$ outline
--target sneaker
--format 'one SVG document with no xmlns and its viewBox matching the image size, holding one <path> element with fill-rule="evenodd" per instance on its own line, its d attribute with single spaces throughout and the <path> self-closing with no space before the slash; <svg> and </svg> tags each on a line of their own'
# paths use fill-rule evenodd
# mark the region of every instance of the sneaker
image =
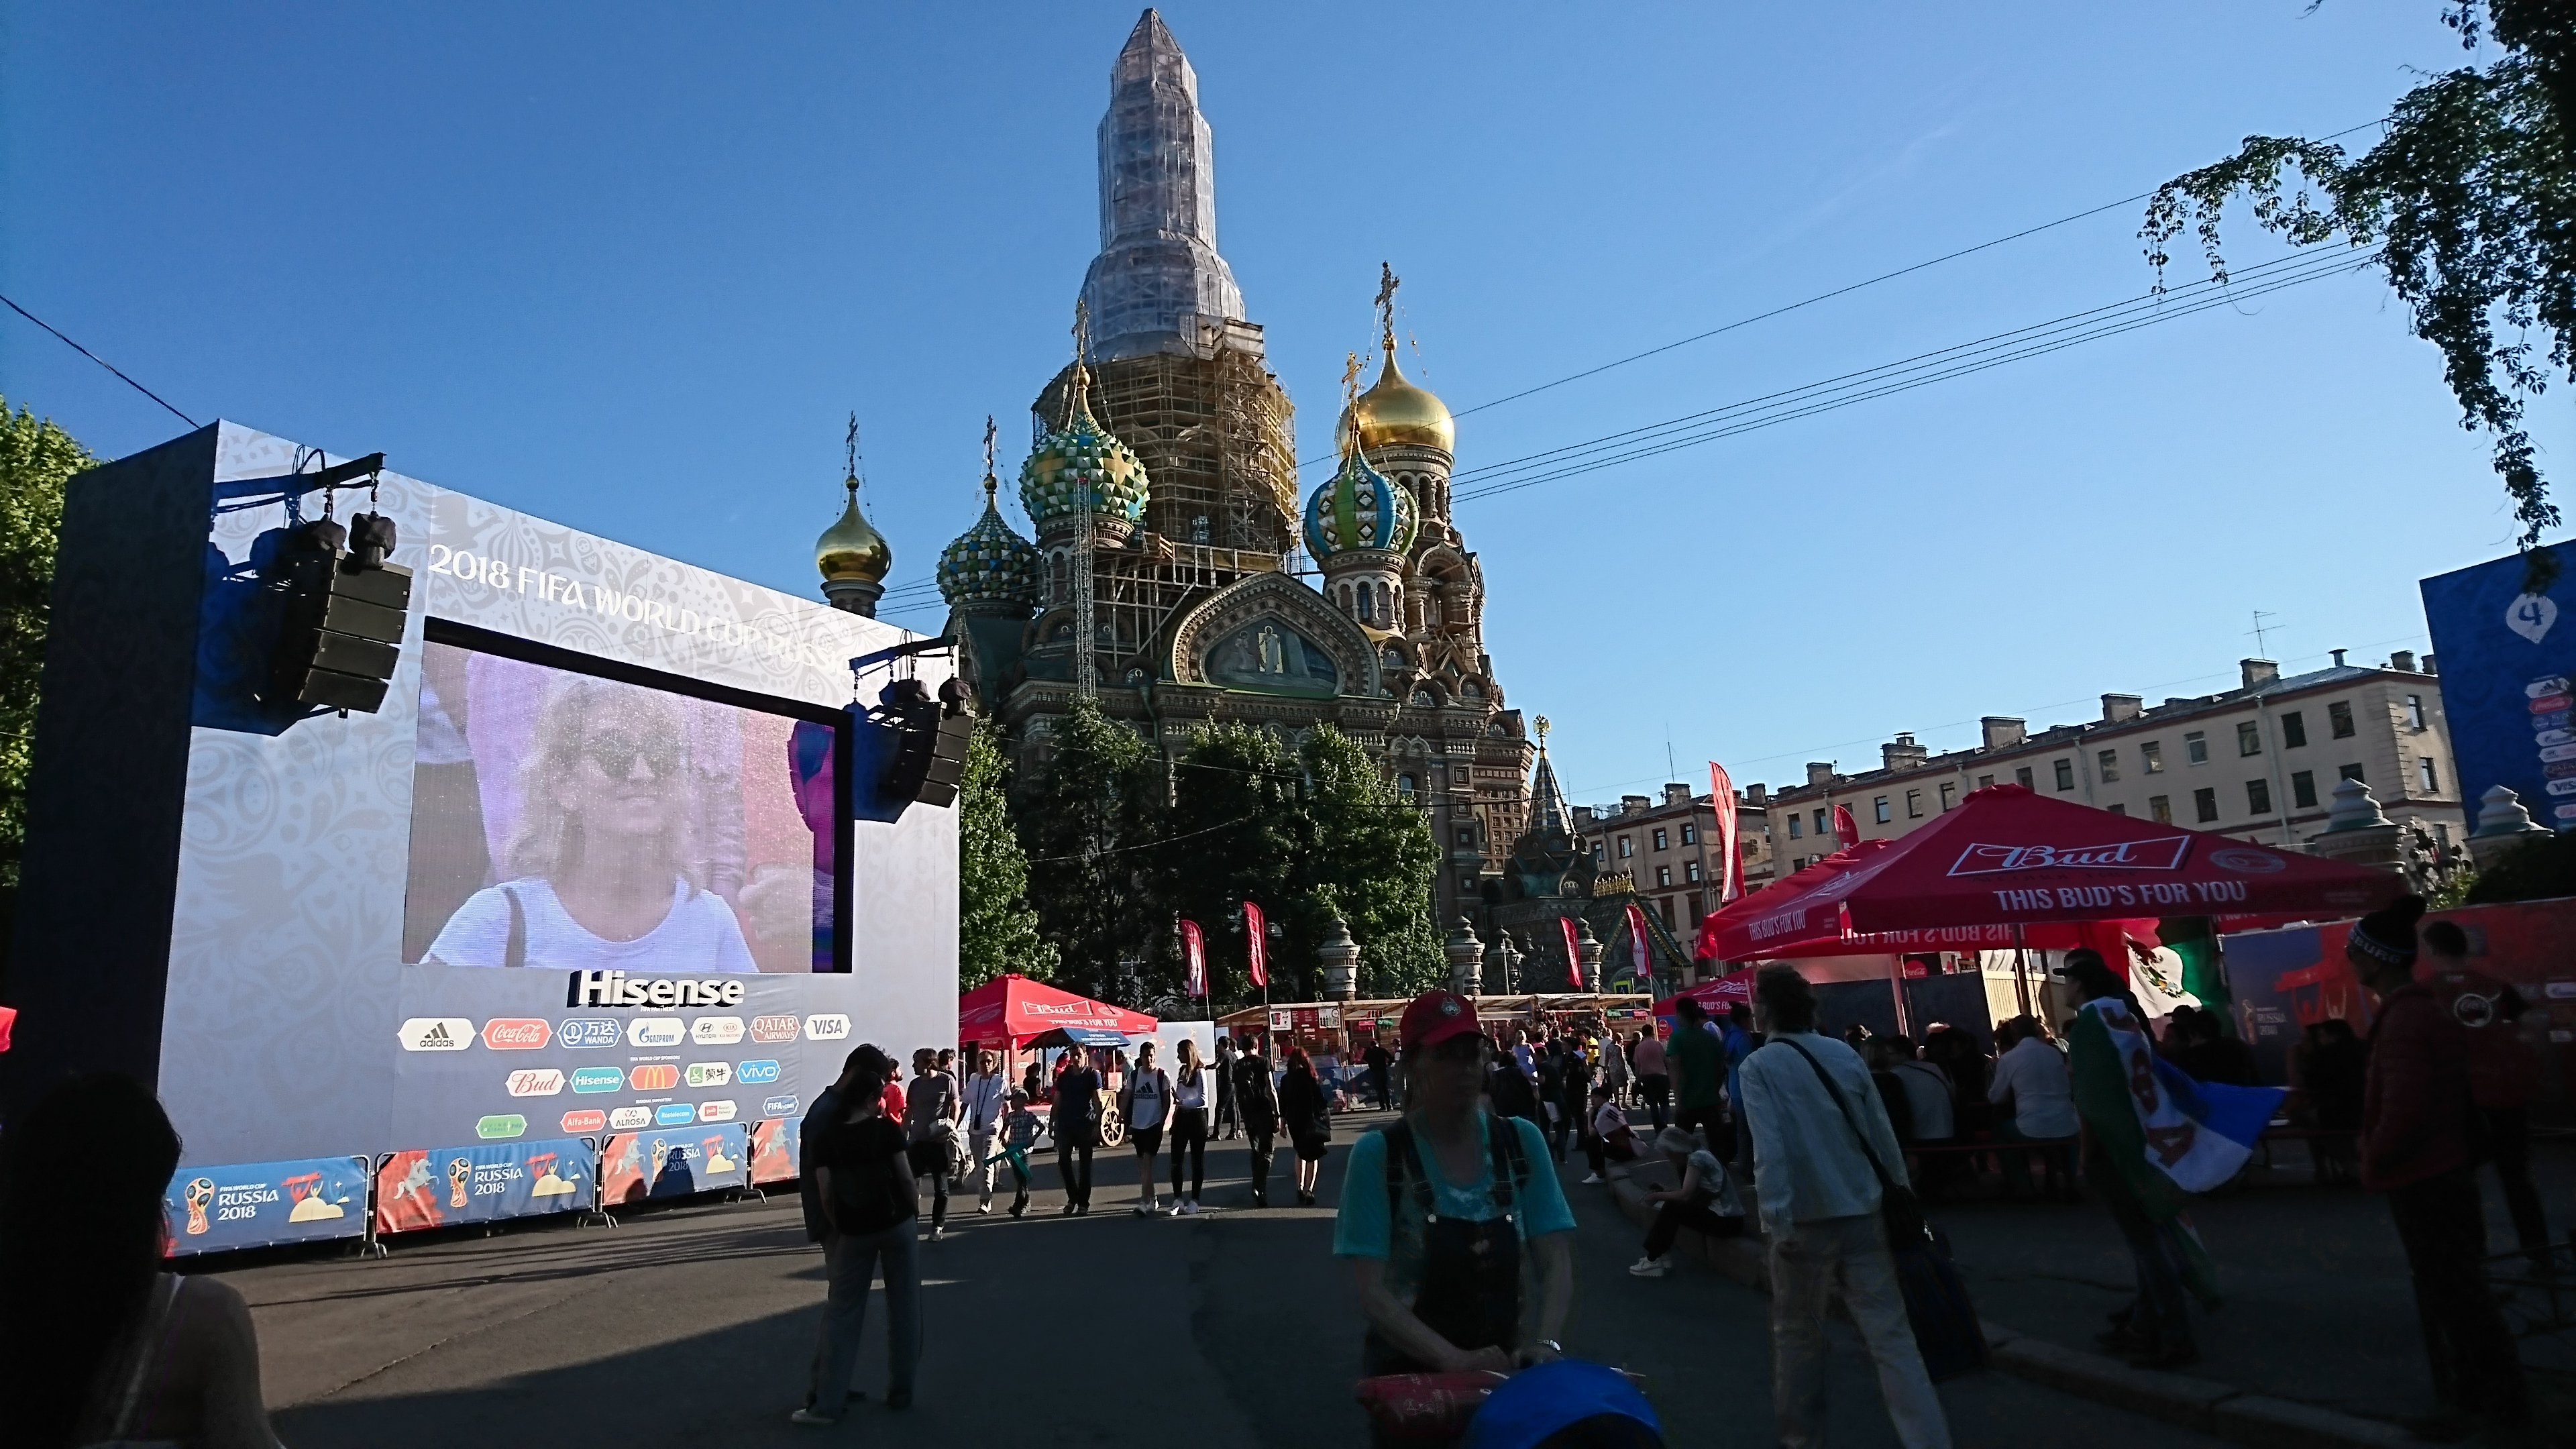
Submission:
<svg viewBox="0 0 2576 1449">
<path fill-rule="evenodd" d="M 933 1242 L 944 1241 L 947 1235 L 943 1226 L 935 1226 L 929 1236 L 929 1240 Z"/>
<path fill-rule="evenodd" d="M 1024 1199 L 1014 1203 L 1009 1210 L 1009 1215 L 1016 1219 L 1022 1217 L 1025 1211 L 1027 1204 Z"/>
<path fill-rule="evenodd" d="M 992 1211 L 992 1204 L 989 1199 L 979 1202 L 977 1209 L 978 1215 L 989 1215 Z"/>
<path fill-rule="evenodd" d="M 1135 1214 L 1141 1216 L 1152 1216 L 1155 1212 L 1155 1205 L 1149 1200 L 1140 1200 L 1134 1207 Z"/>
<path fill-rule="evenodd" d="M 1582 1180 L 1581 1185 L 1599 1185 L 1604 1183 L 1606 1179 L 1598 1173 L 1592 1173 Z"/>
<path fill-rule="evenodd" d="M 1194 1199 L 1186 1199 L 1175 1208 L 1176 1215 L 1196 1215 L 1201 1211 L 1198 1202 Z"/>
<path fill-rule="evenodd" d="M 1066 1203 L 1061 1209 L 1061 1215 L 1066 1216 L 1072 1216 L 1077 1213 L 1079 1205 L 1072 1203 Z"/>
<path fill-rule="evenodd" d="M 1629 1267 L 1628 1272 L 1633 1276 L 1648 1278 L 1659 1278 L 1666 1275 L 1669 1270 L 1669 1257 L 1643 1257 Z"/>
<path fill-rule="evenodd" d="M 1184 1201 L 1176 1198 L 1164 1211 L 1167 1216 L 1178 1217 L 1184 1215 Z"/>
<path fill-rule="evenodd" d="M 801 1408 L 791 1413 L 790 1422 L 797 1425 L 818 1426 L 829 1426 L 839 1423 L 838 1417 L 821 1414 L 810 1408 Z"/>
</svg>

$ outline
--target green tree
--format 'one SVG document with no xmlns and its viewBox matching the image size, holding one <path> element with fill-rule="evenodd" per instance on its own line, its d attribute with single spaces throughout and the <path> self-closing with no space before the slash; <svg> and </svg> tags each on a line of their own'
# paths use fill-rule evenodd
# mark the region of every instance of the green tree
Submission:
<svg viewBox="0 0 2576 1449">
<path fill-rule="evenodd" d="M 1301 749 L 1310 839 L 1303 874 L 1316 900 L 1328 894 L 1362 948 L 1359 989 L 1362 996 L 1408 996 L 1438 984 L 1445 975 L 1445 959 L 1430 908 L 1440 852 L 1421 810 L 1400 797 L 1377 761 L 1349 737 L 1329 726 L 1317 726 Z"/>
<path fill-rule="evenodd" d="M 972 737 L 960 789 L 959 821 L 960 915 L 959 972 L 961 988 L 971 989 L 1010 971 L 1042 981 L 1052 978 L 1057 962 L 1057 949 L 1040 935 L 1038 913 L 1028 904 L 1029 868 L 1026 854 L 1014 829 L 1006 793 L 1009 767 L 993 739 L 990 724 L 979 724 Z"/>
<path fill-rule="evenodd" d="M 1134 731 L 1106 717 L 1094 700 L 1078 699 L 1053 724 L 1041 762 L 1025 781 L 1014 814 L 1028 858 L 1028 895 L 1045 936 L 1060 954 L 1055 985 L 1117 1004 L 1135 1004 L 1151 994 L 1138 964 L 1168 954 L 1159 938 L 1168 934 L 1145 856 L 1161 840 L 1164 784 L 1159 761 Z"/>
<path fill-rule="evenodd" d="M 1161 892 L 1173 915 L 1198 922 L 1207 938 L 1212 1001 L 1258 999 L 1249 979 L 1249 945 L 1235 912 L 1244 900 L 1254 900 L 1283 934 L 1269 943 L 1274 994 L 1283 1000 L 1306 999 L 1293 963 L 1312 960 L 1312 919 L 1294 893 L 1295 865 L 1299 852 L 1297 805 L 1300 780 L 1296 761 L 1271 733 L 1229 722 L 1198 731 L 1176 765 L 1169 822 L 1170 846 L 1156 863 Z"/>
<path fill-rule="evenodd" d="M 0 983 L 4 981 L 26 830 L 25 801 L 65 484 L 72 476 L 101 462 L 60 428 L 22 408 L 12 414 L 0 398 Z"/>
<path fill-rule="evenodd" d="M 2493 64 L 2431 76 L 2398 100 L 2378 143 L 2354 160 L 2339 146 L 2297 138 L 2248 137 L 2235 155 L 2165 183 L 2151 198 L 2142 235 L 2159 274 L 2168 261 L 2167 243 L 2193 229 L 2216 280 L 2228 277 L 2220 246 L 2222 210 L 2233 196 L 2249 198 L 2255 223 L 2300 247 L 2341 239 L 2354 248 L 2377 246 L 2376 262 L 2410 310 L 2413 331 L 2438 348 L 2465 426 L 2492 437 L 2492 463 L 2513 502 L 2534 587 L 2555 574 L 2554 557 L 2537 547 L 2541 534 L 2559 523 L 2523 424 L 2524 406 L 2558 374 L 2576 374 L 2576 230 L 2576 17 L 2562 0 L 2454 0 L 2440 7 L 2441 18 L 2472 48 L 2488 32 L 2504 53 Z M 2284 192 L 2293 174 L 2305 183 Z"/>
</svg>

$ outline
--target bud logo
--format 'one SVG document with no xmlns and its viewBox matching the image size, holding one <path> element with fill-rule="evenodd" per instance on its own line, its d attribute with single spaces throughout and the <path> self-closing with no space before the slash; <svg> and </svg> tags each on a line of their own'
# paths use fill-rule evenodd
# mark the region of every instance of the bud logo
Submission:
<svg viewBox="0 0 2576 1449">
<path fill-rule="evenodd" d="M 403 1022 L 398 1035 L 403 1050 L 415 1052 L 460 1051 L 469 1049 L 474 1037 L 474 1028 L 471 1020 L 458 1018 L 412 1018 Z"/>
<path fill-rule="evenodd" d="M 736 1104 L 728 1099 L 699 1103 L 697 1110 L 697 1120 L 701 1122 L 721 1122 L 733 1120 L 737 1114 Z"/>
<path fill-rule="evenodd" d="M 804 1018 L 804 1029 L 806 1037 L 811 1040 L 826 1041 L 845 1039 L 851 1030 L 849 1018 L 844 1014 L 817 1014 Z"/>
<path fill-rule="evenodd" d="M 640 1106 L 630 1106 L 615 1109 L 610 1112 L 608 1125 L 612 1130 L 627 1131 L 643 1128 L 650 1125 L 653 1119 L 652 1108 Z"/>
<path fill-rule="evenodd" d="M 655 1109 L 655 1121 L 658 1126 L 687 1125 L 695 1120 L 695 1109 L 689 1103 L 668 1103 Z"/>
<path fill-rule="evenodd" d="M 702 1017 L 691 1024 L 691 1041 L 697 1045 L 731 1045 L 742 1040 L 745 1033 L 744 1023 L 740 1017 L 733 1016 Z"/>
<path fill-rule="evenodd" d="M 560 1122 L 560 1130 L 568 1134 L 592 1133 L 603 1130 L 607 1124 L 606 1114 L 599 1110 L 576 1110 L 564 1113 Z"/>
<path fill-rule="evenodd" d="M 792 1095 L 781 1095 L 767 1098 L 763 1101 L 761 1110 L 764 1117 L 771 1118 L 790 1116 L 797 1112 L 798 1098 Z"/>
<path fill-rule="evenodd" d="M 576 1069 L 570 1076 L 571 1089 L 578 1094 L 617 1092 L 624 1084 L 624 1072 L 615 1066 L 589 1066 Z"/>
<path fill-rule="evenodd" d="M 2046 869 L 2169 871 L 2182 867 L 2192 842 L 2187 834 L 2170 837 L 2092 846 L 2006 845 L 1969 844 L 1947 873 L 1952 877 Z"/>
<path fill-rule="evenodd" d="M 712 1063 L 693 1063 L 686 1068 L 685 1081 L 690 1088 L 718 1087 L 730 1084 L 732 1080 L 732 1068 L 728 1063 L 716 1062 Z"/>
<path fill-rule="evenodd" d="M 510 1114 L 480 1117 L 477 1124 L 477 1136 L 484 1139 L 505 1139 L 520 1137 L 526 1131 L 526 1119 L 523 1115 Z"/>
<path fill-rule="evenodd" d="M 792 1014 L 784 1015 L 762 1015 L 753 1018 L 750 1024 L 750 1039 L 757 1043 L 775 1043 L 795 1040 L 799 1031 L 799 1019 Z"/>
<path fill-rule="evenodd" d="M 548 1045 L 551 1038 L 551 1026 L 543 1019 L 500 1018 L 487 1021 L 481 1033 L 484 1044 L 492 1050 L 517 1050 L 540 1049 Z"/>
<path fill-rule="evenodd" d="M 630 978 L 621 970 L 592 970 L 570 972 L 566 1008 L 597 1007 L 739 1007 L 746 989 L 740 980 L 695 980 L 666 977 Z"/>
<path fill-rule="evenodd" d="M 764 1059 L 741 1062 L 736 1069 L 736 1080 L 745 1084 L 767 1084 L 777 1082 L 781 1074 L 780 1064 L 775 1060 Z"/>
<path fill-rule="evenodd" d="M 555 1026 L 556 1039 L 559 1045 L 570 1048 L 610 1048 L 618 1045 L 622 1036 L 619 1024 L 613 1020 L 594 1018 L 577 1018 L 562 1021 Z"/>
<path fill-rule="evenodd" d="M 628 1074 L 632 1090 L 640 1092 L 664 1091 L 676 1087 L 680 1079 L 680 1069 L 675 1065 L 664 1063 L 635 1065 Z"/>
<path fill-rule="evenodd" d="M 684 1024 L 677 1017 L 648 1017 L 635 1019 L 627 1028 L 628 1044 L 637 1048 L 672 1046 L 680 1044 L 686 1037 Z"/>
<path fill-rule="evenodd" d="M 560 1094 L 565 1086 L 565 1075 L 559 1068 L 525 1069 L 512 1072 L 507 1080 L 507 1090 L 513 1097 L 548 1096 Z"/>
</svg>

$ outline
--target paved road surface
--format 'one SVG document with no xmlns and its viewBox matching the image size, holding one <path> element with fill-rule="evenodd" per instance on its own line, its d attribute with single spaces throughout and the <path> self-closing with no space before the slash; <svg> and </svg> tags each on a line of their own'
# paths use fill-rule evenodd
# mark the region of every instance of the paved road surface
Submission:
<svg viewBox="0 0 2576 1449">
<path fill-rule="evenodd" d="M 224 1274 L 253 1302 L 278 1430 L 293 1449 L 372 1449 L 383 1444 L 614 1445 L 616 1449 L 841 1442 L 1175 1445 L 1202 1442 L 1298 1449 L 1365 1442 L 1350 1396 L 1359 1332 L 1348 1279 L 1329 1254 L 1330 1209 L 1229 1210 L 1187 1221 L 1133 1217 L 1133 1157 L 1103 1152 L 1092 1217 L 1061 1219 L 1050 1165 L 1028 1219 L 964 1217 L 947 1242 L 924 1246 L 926 1338 L 917 1408 L 902 1414 L 861 1405 L 835 1430 L 797 1430 L 784 1421 L 801 1398 L 822 1289 L 820 1265 L 791 1200 L 649 1212 L 611 1231 L 550 1226 L 398 1247 L 386 1261 L 316 1260 L 238 1268 Z M 1660 1281 L 1630 1279 L 1636 1232 L 1591 1189 L 1576 1186 L 1578 1300 L 1569 1346 L 1644 1373 L 1673 1444 L 1725 1446 L 1769 1443 L 1766 1301 L 1693 1266 Z M 1990 1373 L 1943 1387 L 1960 1445 L 2084 1442 L 2089 1449 L 2210 1443 L 2196 1435 Z M 1834 1445 L 1892 1444 L 1865 1362 L 1846 1334 L 1833 1373 Z M 1211 1152 L 1211 1202 L 1242 1202 L 1245 1159 L 1239 1141 Z M 876 1393 L 884 1375 L 881 1302 L 874 1306 L 859 1382 Z M 1337 1146 L 1323 1186 L 1331 1203 L 1342 1153 Z M 1345 1122 L 1344 1142 L 1374 1118 Z"/>
</svg>

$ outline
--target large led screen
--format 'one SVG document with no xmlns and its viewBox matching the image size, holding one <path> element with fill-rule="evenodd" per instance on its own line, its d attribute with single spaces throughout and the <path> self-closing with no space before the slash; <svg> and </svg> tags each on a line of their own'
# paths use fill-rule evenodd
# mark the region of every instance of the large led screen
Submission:
<svg viewBox="0 0 2576 1449">
<path fill-rule="evenodd" d="M 432 641 L 422 656 L 403 950 L 407 964 L 645 973 L 805 973 L 835 969 L 835 730 L 830 726 Z"/>
</svg>

